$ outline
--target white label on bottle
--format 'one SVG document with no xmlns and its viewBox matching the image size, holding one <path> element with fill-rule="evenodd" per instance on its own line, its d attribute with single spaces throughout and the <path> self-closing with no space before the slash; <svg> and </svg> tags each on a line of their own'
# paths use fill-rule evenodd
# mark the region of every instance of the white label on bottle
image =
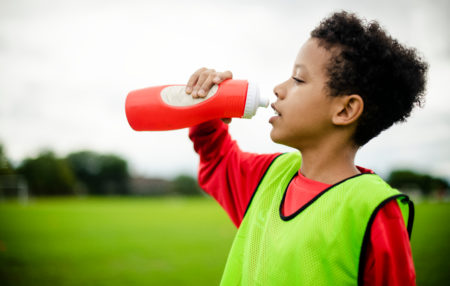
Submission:
<svg viewBox="0 0 450 286">
<path fill-rule="evenodd" d="M 184 93 L 187 86 L 181 85 L 179 86 L 169 86 L 163 89 L 160 94 L 163 101 L 168 104 L 174 106 L 191 106 L 199 103 L 204 101 L 213 96 L 214 96 L 218 89 L 218 85 L 212 86 L 206 97 L 200 98 L 193 98 L 191 94 Z"/>
</svg>

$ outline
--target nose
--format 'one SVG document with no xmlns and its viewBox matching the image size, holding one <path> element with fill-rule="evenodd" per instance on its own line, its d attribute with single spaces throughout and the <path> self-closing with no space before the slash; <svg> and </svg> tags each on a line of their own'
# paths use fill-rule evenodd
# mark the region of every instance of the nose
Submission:
<svg viewBox="0 0 450 286">
<path fill-rule="evenodd" d="M 275 86 L 273 90 L 274 93 L 277 98 L 281 98 L 279 97 L 282 96 L 283 89 L 282 88 L 282 84 L 279 84 Z"/>
</svg>

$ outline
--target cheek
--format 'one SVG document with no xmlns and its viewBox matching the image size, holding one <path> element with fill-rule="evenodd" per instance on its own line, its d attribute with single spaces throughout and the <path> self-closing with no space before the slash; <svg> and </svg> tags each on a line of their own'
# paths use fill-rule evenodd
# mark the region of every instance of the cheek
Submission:
<svg viewBox="0 0 450 286">
<path fill-rule="evenodd" d="M 311 89 L 305 91 L 305 96 L 297 99 L 291 105 L 297 107 L 292 111 L 300 117 L 303 114 L 307 114 L 309 118 L 322 118 L 327 111 L 328 104 L 325 98 L 326 95 L 322 92 L 320 90 L 311 88 Z"/>
<path fill-rule="evenodd" d="M 312 98 L 308 98 L 291 106 L 289 117 L 289 121 L 286 126 L 289 131 L 300 130 L 304 132 L 308 132 L 308 130 L 320 128 L 327 124 L 328 120 L 328 108 L 327 104 L 323 101 Z"/>
<path fill-rule="evenodd" d="M 304 116 L 309 117 L 314 114 L 314 110 L 318 108 L 316 107 L 317 103 L 312 99 L 307 96 L 300 96 L 288 103 L 289 107 L 287 111 L 290 118 L 293 118 L 298 119 L 294 121 L 302 121 L 306 118 Z"/>
</svg>

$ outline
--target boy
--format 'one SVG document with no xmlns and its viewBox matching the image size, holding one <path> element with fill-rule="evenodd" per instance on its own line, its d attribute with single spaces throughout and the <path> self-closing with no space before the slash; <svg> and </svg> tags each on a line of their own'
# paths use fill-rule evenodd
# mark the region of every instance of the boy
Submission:
<svg viewBox="0 0 450 286">
<path fill-rule="evenodd" d="M 311 32 L 311 36 L 301 48 L 295 61 L 292 76 L 273 89 L 277 100 L 272 106 L 276 114 L 269 122 L 273 125 L 270 135 L 274 142 L 292 147 L 300 151 L 282 154 L 257 154 L 242 152 L 228 133 L 228 126 L 219 120 L 210 121 L 191 128 L 189 135 L 200 158 L 199 184 L 223 206 L 235 224 L 239 228 L 228 258 L 221 285 L 415 285 L 415 274 L 409 239 L 412 230 L 413 204 L 406 196 L 393 189 L 372 171 L 355 165 L 354 158 L 358 149 L 394 123 L 406 119 L 415 105 L 420 105 L 424 95 L 427 66 L 412 49 L 405 48 L 385 33 L 376 22 L 366 23 L 353 14 L 341 11 L 325 19 Z M 203 97 L 212 86 L 232 77 L 231 71 L 220 73 L 203 68 L 192 74 L 185 91 L 195 97 Z M 222 119 L 228 124 L 231 119 Z"/>
</svg>

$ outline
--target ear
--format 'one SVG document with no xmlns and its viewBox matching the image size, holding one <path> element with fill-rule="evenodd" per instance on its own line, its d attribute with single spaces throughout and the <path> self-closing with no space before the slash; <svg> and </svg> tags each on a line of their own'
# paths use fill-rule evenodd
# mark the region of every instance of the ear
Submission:
<svg viewBox="0 0 450 286">
<path fill-rule="evenodd" d="M 345 125 L 349 125 L 357 121 L 357 120 L 361 115 L 364 108 L 364 104 L 363 100 L 360 95 L 354 94 L 349 95 L 344 95 L 336 97 L 336 107 L 332 119 L 333 124 L 342 126 Z"/>
</svg>

